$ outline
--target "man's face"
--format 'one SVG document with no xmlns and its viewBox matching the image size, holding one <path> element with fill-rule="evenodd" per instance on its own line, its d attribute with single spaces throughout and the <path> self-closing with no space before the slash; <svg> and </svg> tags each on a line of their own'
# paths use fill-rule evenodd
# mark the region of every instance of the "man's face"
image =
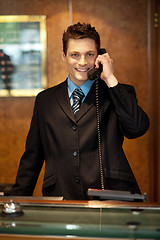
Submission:
<svg viewBox="0 0 160 240">
<path fill-rule="evenodd" d="M 63 52 L 63 60 L 66 62 L 69 74 L 69 77 L 73 83 L 74 83 L 78 86 L 82 85 L 82 84 L 88 80 L 87 73 L 90 69 L 94 68 L 96 57 L 97 59 L 97 50 L 96 45 L 94 40 L 89 38 L 85 38 L 81 39 L 69 39 L 67 51 L 66 56 Z"/>
</svg>

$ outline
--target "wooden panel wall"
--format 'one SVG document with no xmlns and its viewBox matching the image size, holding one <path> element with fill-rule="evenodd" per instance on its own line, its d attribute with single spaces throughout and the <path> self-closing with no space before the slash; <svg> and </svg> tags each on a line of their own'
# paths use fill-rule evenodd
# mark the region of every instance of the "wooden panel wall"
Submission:
<svg viewBox="0 0 160 240">
<path fill-rule="evenodd" d="M 47 16 L 47 62 L 48 86 L 54 85 L 64 80 L 67 76 L 67 72 L 64 64 L 61 59 L 61 50 L 62 46 L 61 41 L 62 34 L 70 22 L 69 7 L 69 2 L 72 3 L 72 9 L 73 23 L 79 22 L 89 22 L 96 27 L 101 36 L 102 47 L 105 47 L 114 60 L 114 65 L 115 73 L 120 82 L 132 84 L 135 86 L 139 103 L 149 115 L 149 108 L 147 54 L 147 0 L 92 0 L 88 1 L 84 0 L 79 1 L 75 0 L 22 0 L 8 0 L 4 1 L 0 0 L 0 14 L 10 15 L 41 14 Z M 28 131 L 34 103 L 34 98 L 0 98 L 0 181 L 1 182 L 13 183 L 15 178 L 20 156 L 23 153 L 26 135 Z M 146 191 L 150 197 L 150 167 L 149 150 L 150 130 L 146 135 L 140 138 L 133 140 L 126 140 L 124 146 L 125 151 L 141 189 L 142 193 Z M 42 174 L 36 188 L 35 195 L 40 195 L 41 184 L 43 175 Z M 8 169 L 12 173 L 8 174 Z"/>
<path fill-rule="evenodd" d="M 160 98 L 159 94 L 160 88 L 160 74 L 159 70 L 160 58 L 160 30 L 159 26 L 160 12 L 160 0 L 148 0 L 148 70 L 149 84 L 149 88 L 150 102 L 149 100 L 150 108 L 150 164 L 150 190 L 151 200 L 156 202 L 160 202 L 160 150 L 159 146 L 160 142 L 160 129 L 159 125 L 160 119 Z"/>
</svg>

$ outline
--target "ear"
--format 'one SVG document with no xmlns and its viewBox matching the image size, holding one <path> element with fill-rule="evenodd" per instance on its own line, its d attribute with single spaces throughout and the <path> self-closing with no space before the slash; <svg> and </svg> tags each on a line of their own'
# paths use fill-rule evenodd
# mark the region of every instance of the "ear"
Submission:
<svg viewBox="0 0 160 240">
<path fill-rule="evenodd" d="M 65 61 L 66 61 L 66 56 L 62 48 L 62 60 Z"/>
</svg>

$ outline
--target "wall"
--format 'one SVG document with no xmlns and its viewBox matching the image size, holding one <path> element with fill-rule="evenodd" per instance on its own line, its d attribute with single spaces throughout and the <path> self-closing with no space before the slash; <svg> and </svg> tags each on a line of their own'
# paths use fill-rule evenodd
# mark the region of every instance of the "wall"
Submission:
<svg viewBox="0 0 160 240">
<path fill-rule="evenodd" d="M 160 147 L 159 149 L 160 143 L 160 129 L 159 125 L 160 119 L 160 98 L 159 94 L 160 90 L 160 73 L 159 69 L 160 63 L 160 29 L 159 25 L 160 15 L 160 0 L 149 0 L 149 12 L 148 10 L 149 16 L 149 29 L 148 29 L 150 34 L 148 34 L 149 50 L 149 62 L 148 60 L 149 66 L 149 70 L 148 74 L 149 78 L 149 82 L 150 86 L 149 85 L 150 93 L 150 123 L 151 121 L 150 128 L 150 146 L 151 152 L 150 150 L 151 168 L 151 195 L 155 202 L 160 202 Z"/>
<path fill-rule="evenodd" d="M 102 46 L 105 47 L 114 60 L 114 64 L 115 74 L 120 82 L 131 84 L 135 86 L 139 103 L 148 114 L 149 112 L 149 103 L 147 70 L 147 0 L 114 0 L 92 0 L 88 1 L 84 0 L 79 1 L 73 0 L 19 0 L 8 0 L 4 1 L 0 0 L 0 15 L 27 15 L 38 14 L 47 16 L 47 64 L 48 86 L 52 86 L 64 80 L 67 76 L 67 72 L 64 64 L 61 59 L 61 51 L 62 47 L 61 40 L 62 34 L 71 21 L 71 15 L 69 12 L 69 3 L 72 3 L 72 19 L 73 23 L 79 22 L 89 22 L 96 27 L 102 38 Z M 25 141 L 29 126 L 35 98 L 34 97 L 20 98 L 1 98 L 0 99 L 0 177 L 0 183 L 13 183 L 15 179 L 20 157 L 23 153 Z M 147 192 L 150 196 L 150 177 L 149 150 L 150 130 L 148 133 L 142 137 L 132 140 L 126 140 L 124 146 L 125 151 L 141 189 L 142 193 Z M 35 191 L 34 195 L 40 195 L 41 184 L 43 176 L 42 172 Z"/>
</svg>

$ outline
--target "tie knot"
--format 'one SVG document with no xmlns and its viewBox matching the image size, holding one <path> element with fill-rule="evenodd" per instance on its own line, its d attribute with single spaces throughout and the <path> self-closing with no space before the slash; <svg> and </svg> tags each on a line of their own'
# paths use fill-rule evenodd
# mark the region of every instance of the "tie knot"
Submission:
<svg viewBox="0 0 160 240">
<path fill-rule="evenodd" d="M 83 97 L 84 97 L 84 94 L 81 88 L 79 87 L 75 89 L 73 93 L 73 102 L 72 109 L 74 114 L 75 114 L 79 111 Z"/>
<path fill-rule="evenodd" d="M 78 98 L 81 102 L 84 96 L 84 94 L 81 88 L 79 87 L 80 88 L 76 88 L 73 93 L 73 99 L 77 98 L 77 100 Z"/>
</svg>

